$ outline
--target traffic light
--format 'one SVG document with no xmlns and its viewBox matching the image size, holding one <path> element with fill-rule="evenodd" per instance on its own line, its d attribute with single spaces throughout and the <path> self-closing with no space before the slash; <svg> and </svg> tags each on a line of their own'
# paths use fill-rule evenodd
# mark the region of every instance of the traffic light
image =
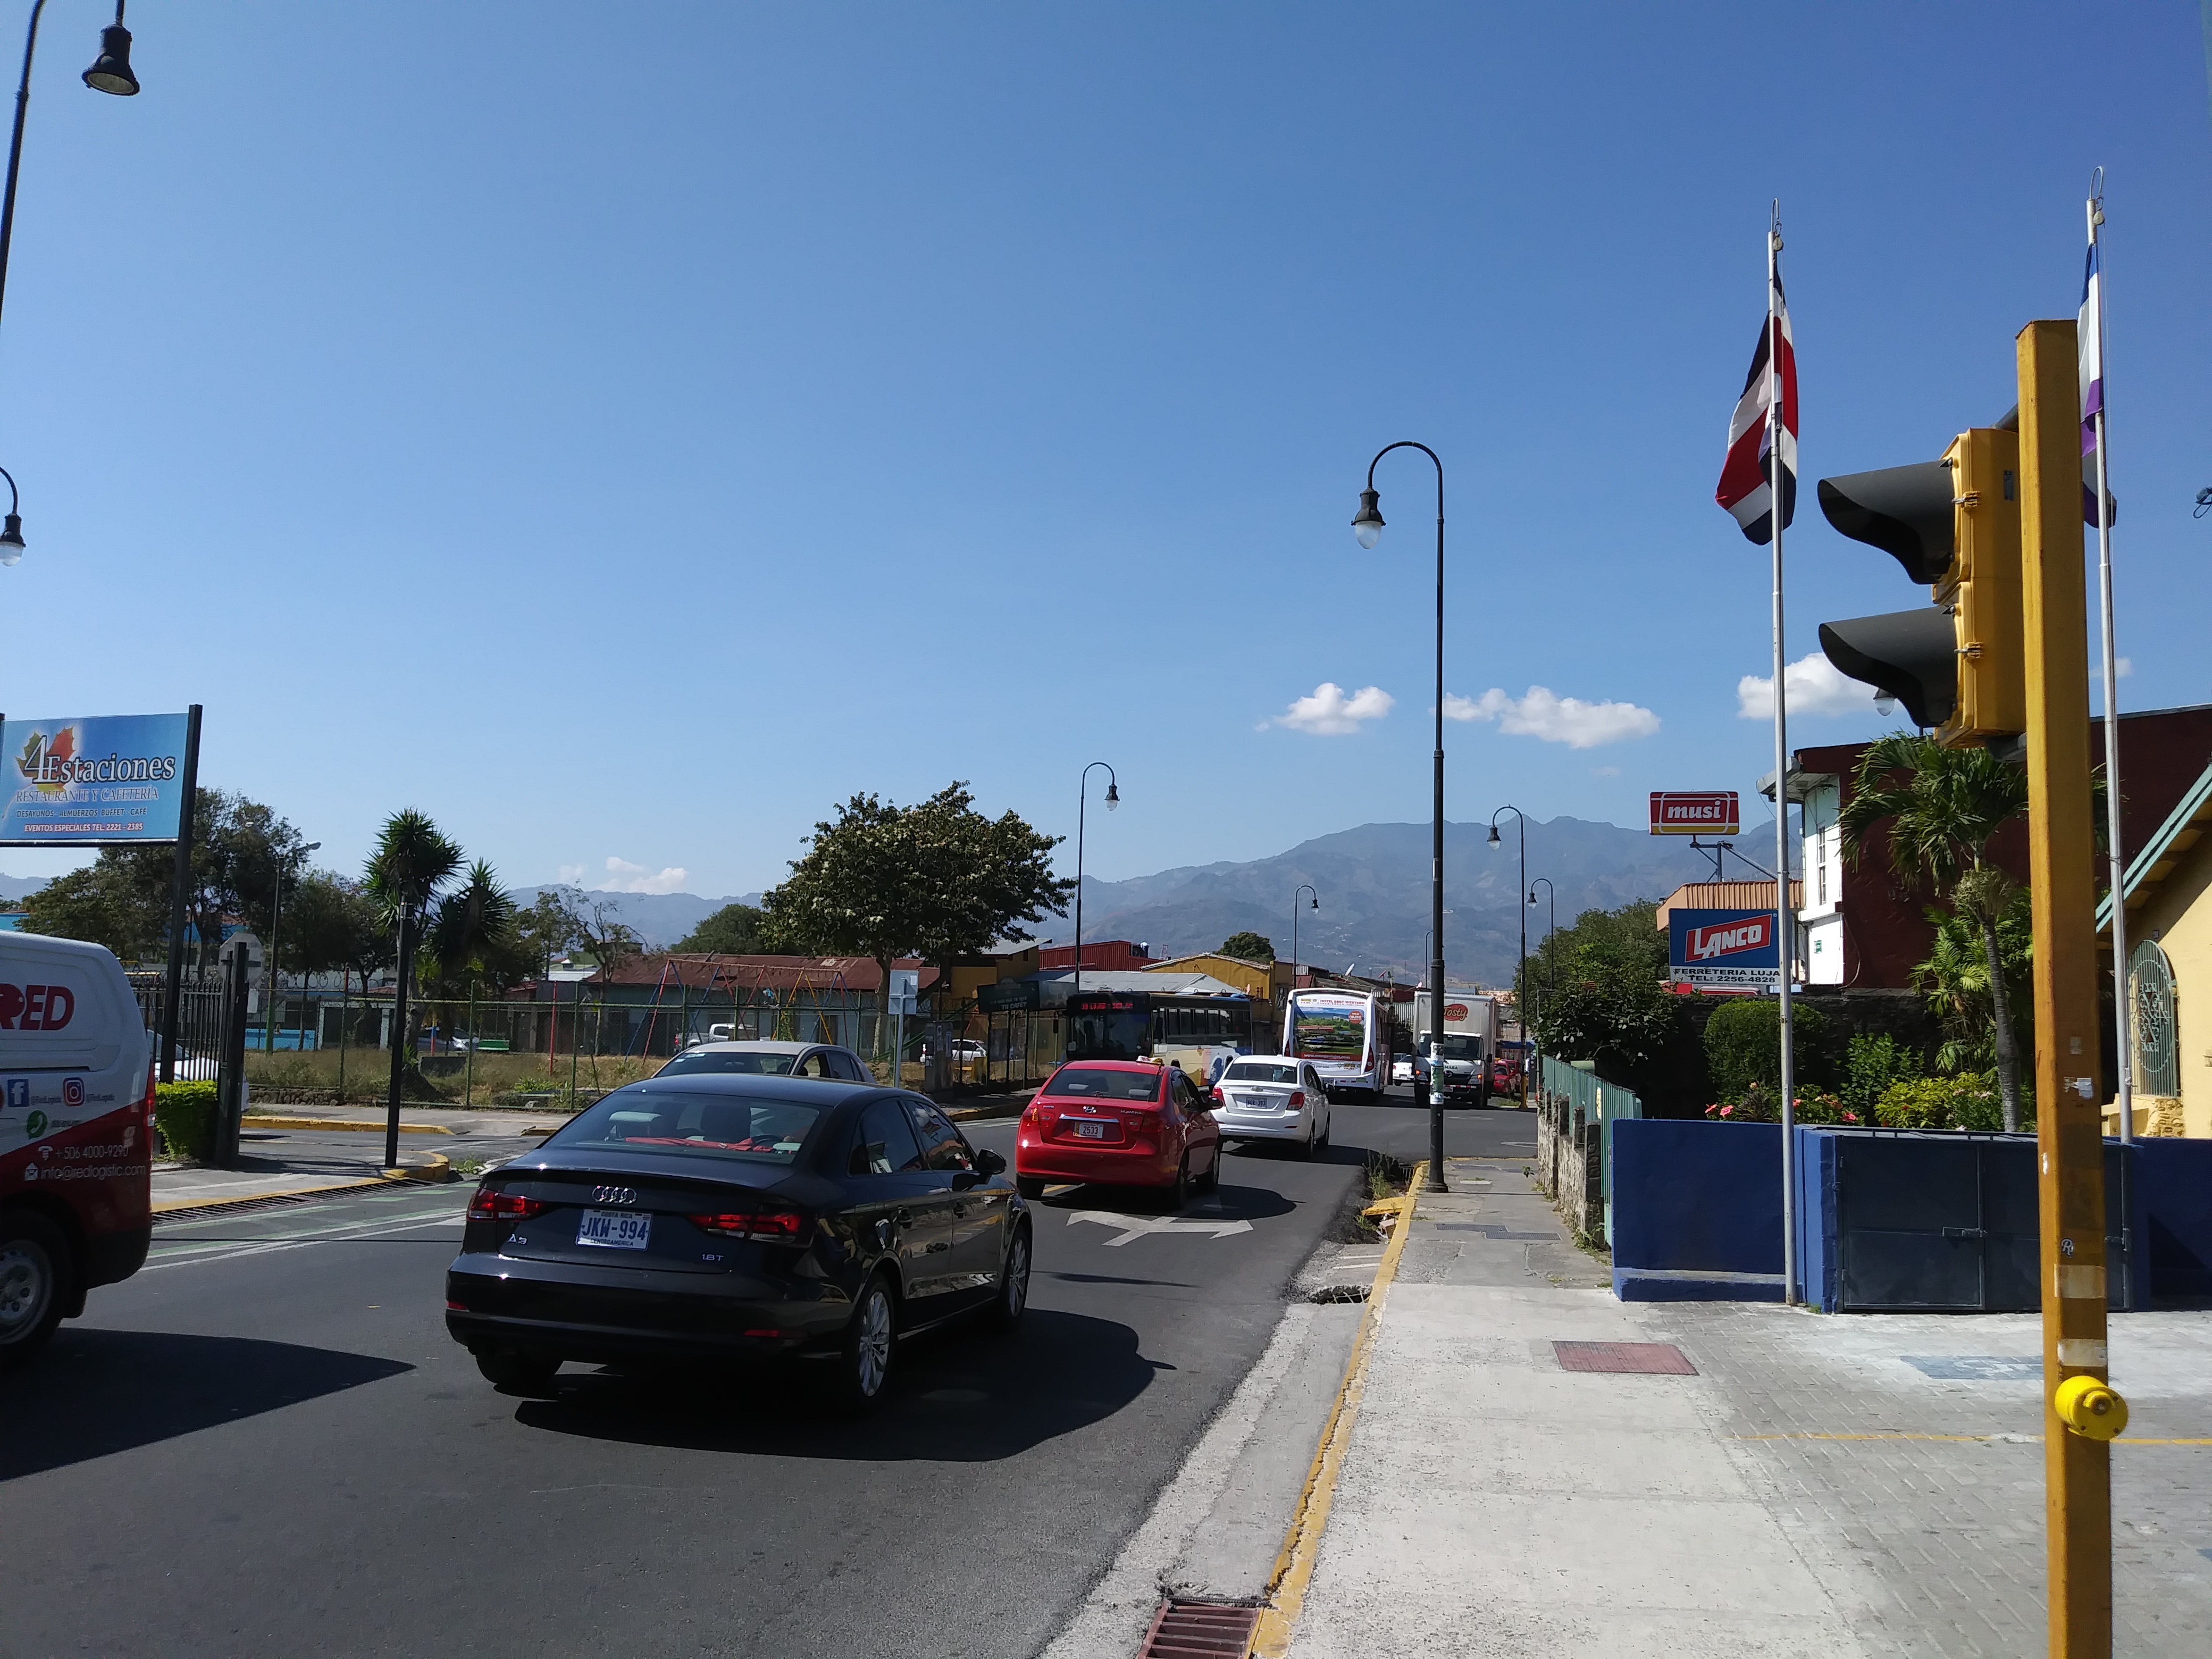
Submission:
<svg viewBox="0 0 2212 1659">
<path fill-rule="evenodd" d="M 2019 733 L 2025 727 L 2018 432 L 2009 426 L 1971 429 L 1954 439 L 1942 459 L 1820 480 L 1817 495 L 1824 514 L 1840 533 L 1890 552 L 1914 580 L 1930 585 L 1934 607 L 1823 623 L 1819 631 L 1824 653 L 1839 671 L 1902 702 L 1915 722 L 1948 745 Z"/>
</svg>

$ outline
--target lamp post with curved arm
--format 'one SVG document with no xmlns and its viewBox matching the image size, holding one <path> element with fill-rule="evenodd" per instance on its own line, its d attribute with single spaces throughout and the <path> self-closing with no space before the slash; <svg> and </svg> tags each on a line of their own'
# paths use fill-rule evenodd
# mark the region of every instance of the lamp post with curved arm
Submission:
<svg viewBox="0 0 2212 1659">
<path fill-rule="evenodd" d="M 35 0 L 30 13 L 15 106 L 3 195 L 0 195 L 0 302 L 3 302 L 32 70 L 39 27 L 46 0 Z M 124 0 L 118 0 L 115 21 L 103 29 L 100 56 L 81 77 L 88 88 L 120 96 L 134 95 L 141 89 L 128 60 L 131 37 L 124 22 Z M 0 565 L 14 566 L 25 550 L 15 482 L 8 477 L 12 502 L 0 533 Z"/>
<path fill-rule="evenodd" d="M 1310 884 L 1302 884 L 1294 890 L 1292 909 L 1293 935 L 1293 951 L 1291 959 L 1294 983 L 1299 964 L 1298 936 L 1300 916 L 1296 900 L 1300 894 L 1311 894 L 1310 908 L 1318 911 L 1318 890 Z"/>
<path fill-rule="evenodd" d="M 1550 878 L 1540 877 L 1526 886 L 1527 908 L 1534 908 L 1536 902 L 1534 885 L 1540 882 L 1546 889 L 1550 905 L 1550 922 L 1544 942 L 1546 969 L 1545 989 L 1547 994 L 1553 985 L 1553 964 L 1552 938 L 1556 930 L 1556 890 Z M 1534 1021 L 1524 1022 L 1524 1034 L 1532 1042 L 1530 1073 L 1538 1078 L 1538 1087 L 1540 1093 L 1540 1070 L 1541 1051 L 1535 1037 Z M 1528 1092 L 1527 1081 L 1524 1078 L 1523 1103 L 1525 1108 Z M 1523 981 L 1527 979 L 1524 952 Z"/>
<path fill-rule="evenodd" d="M 1078 870 L 1074 920 L 1074 966 L 1073 994 L 1080 995 L 1082 963 L 1082 888 L 1088 772 L 1101 766 L 1109 771 L 1109 783 L 1103 802 L 1109 811 L 1115 810 L 1119 804 L 1117 777 L 1110 763 L 1097 760 L 1084 768 L 1079 782 Z"/>
<path fill-rule="evenodd" d="M 1526 815 L 1516 805 L 1509 804 L 1492 812 L 1486 843 L 1494 848 L 1502 845 L 1498 826 L 1498 814 L 1510 811 L 1515 814 L 1516 821 L 1519 866 L 1516 891 L 1528 891 L 1528 878 L 1526 875 Z M 1527 1040 L 1528 1026 L 1525 1010 L 1520 1004 L 1526 973 L 1527 947 L 1525 905 L 1521 908 L 1520 966 L 1516 972 L 1516 1020 L 1521 1024 L 1523 1041 Z M 1526 1095 L 1524 1077 L 1523 1105 Z"/>
<path fill-rule="evenodd" d="M 1427 446 L 1409 440 L 1386 445 L 1372 459 L 1352 526 L 1360 546 L 1372 550 L 1386 525 L 1379 512 L 1379 495 L 1374 487 L 1375 467 L 1383 456 L 1399 448 L 1417 448 L 1432 461 L 1437 477 L 1436 548 L 1437 551 L 1432 827 L 1431 954 L 1428 969 L 1431 996 L 1430 1070 L 1431 1151 L 1425 1190 L 1440 1193 L 1448 1190 L 1444 1178 L 1444 1124 L 1440 1083 L 1443 1076 L 1442 1037 L 1444 980 L 1443 913 L 1444 760 L 1443 738 L 1444 547 L 1444 476 L 1440 459 Z"/>
</svg>

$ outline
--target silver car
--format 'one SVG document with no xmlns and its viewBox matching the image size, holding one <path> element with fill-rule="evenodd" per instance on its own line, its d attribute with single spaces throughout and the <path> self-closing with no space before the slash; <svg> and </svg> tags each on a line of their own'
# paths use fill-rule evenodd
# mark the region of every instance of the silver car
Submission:
<svg viewBox="0 0 2212 1659">
<path fill-rule="evenodd" d="M 1284 1139 L 1298 1145 L 1308 1158 L 1330 1142 L 1330 1110 L 1326 1091 L 1311 1063 L 1287 1056 L 1249 1056 L 1233 1060 L 1224 1070 L 1211 1092 L 1212 1114 L 1224 1140 Z"/>
<path fill-rule="evenodd" d="M 668 1077 L 707 1073 L 799 1076 L 872 1085 L 876 1080 L 871 1070 L 854 1051 L 838 1045 L 785 1041 L 757 1040 L 700 1042 L 684 1049 L 663 1065 L 659 1076 Z"/>
</svg>

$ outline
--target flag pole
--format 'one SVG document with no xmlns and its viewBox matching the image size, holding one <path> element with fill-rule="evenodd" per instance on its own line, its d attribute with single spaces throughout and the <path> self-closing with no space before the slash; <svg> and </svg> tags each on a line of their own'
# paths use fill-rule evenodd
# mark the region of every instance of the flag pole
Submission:
<svg viewBox="0 0 2212 1659">
<path fill-rule="evenodd" d="M 2089 263 L 2097 276 L 2097 406 L 2094 412 L 2097 448 L 2097 611 L 2105 641 L 2105 832 L 2112 897 L 2112 1043 L 2119 1066 L 2120 1140 L 2124 1144 L 2135 1140 L 2135 1054 L 2129 1040 L 2127 856 L 2120 845 L 2120 663 L 2112 653 L 2112 499 L 2105 482 L 2105 248 L 2097 228 L 2105 222 L 2105 169 L 2100 167 L 2089 186 Z"/>
<path fill-rule="evenodd" d="M 1775 769 L 1778 994 L 1782 1142 L 1782 1210 L 1784 1302 L 1792 1306 L 1798 1303 L 1795 1230 L 1794 1054 L 1791 994 L 1794 919 L 1789 902 L 1788 786 L 1783 542 L 1785 496 L 1784 482 L 1784 379 L 1778 310 L 1778 257 L 1782 247 L 1778 198 L 1773 204 L 1767 245 L 1768 341 L 1768 452 L 1771 560 L 1771 615 Z"/>
</svg>

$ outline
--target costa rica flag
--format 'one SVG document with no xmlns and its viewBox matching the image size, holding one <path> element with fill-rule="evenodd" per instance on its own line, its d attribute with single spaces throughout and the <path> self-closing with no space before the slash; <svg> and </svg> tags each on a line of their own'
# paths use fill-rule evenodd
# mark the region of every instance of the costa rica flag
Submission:
<svg viewBox="0 0 2212 1659">
<path fill-rule="evenodd" d="M 1729 422 L 1728 453 L 1716 492 L 1717 501 L 1731 514 L 1750 542 L 1765 544 L 1772 539 L 1772 482 L 1770 477 L 1770 410 L 1778 394 L 1780 401 L 1782 527 L 1792 524 L 1796 489 L 1798 397 L 1793 341 L 1778 265 L 1773 274 L 1770 315 L 1762 329 L 1741 397 Z"/>
</svg>

